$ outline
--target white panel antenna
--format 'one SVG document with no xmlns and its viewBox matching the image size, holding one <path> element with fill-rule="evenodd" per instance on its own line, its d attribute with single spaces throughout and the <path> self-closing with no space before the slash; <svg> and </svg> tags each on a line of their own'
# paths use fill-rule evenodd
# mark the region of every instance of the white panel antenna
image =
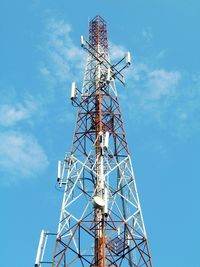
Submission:
<svg viewBox="0 0 200 267">
<path fill-rule="evenodd" d="M 44 245 L 45 241 L 44 243 L 45 237 L 45 232 L 43 229 L 41 232 L 40 239 L 37 252 L 35 264 L 35 267 L 37 267 L 41 266 L 42 255 L 43 253 Z"/>
<path fill-rule="evenodd" d="M 111 70 L 109 66 L 108 68 L 106 80 L 106 83 L 109 84 L 110 83 L 111 75 Z"/>
<path fill-rule="evenodd" d="M 131 57 L 130 52 L 127 52 L 126 57 L 126 62 L 129 66 L 131 63 Z"/>
<path fill-rule="evenodd" d="M 105 203 L 104 212 L 107 216 L 108 212 L 108 191 L 106 186 L 105 185 L 104 192 L 104 199 Z"/>
<path fill-rule="evenodd" d="M 61 162 L 59 159 L 58 164 L 58 170 L 57 181 L 60 181 L 61 179 Z"/>
<path fill-rule="evenodd" d="M 104 149 L 108 149 L 109 143 L 109 132 L 106 132 L 105 134 L 104 145 Z"/>
<path fill-rule="evenodd" d="M 71 89 L 71 100 L 74 100 L 76 98 L 77 94 L 77 90 L 75 82 L 72 82 Z"/>
<path fill-rule="evenodd" d="M 85 45 L 85 41 L 83 36 L 81 34 L 81 39 L 80 37 L 81 43 L 81 47 L 84 47 Z"/>
</svg>

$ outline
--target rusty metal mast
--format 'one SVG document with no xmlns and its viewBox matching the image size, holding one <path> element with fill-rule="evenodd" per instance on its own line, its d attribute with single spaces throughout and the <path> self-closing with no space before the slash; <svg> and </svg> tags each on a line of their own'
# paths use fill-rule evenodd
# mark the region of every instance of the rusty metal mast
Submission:
<svg viewBox="0 0 200 267">
<path fill-rule="evenodd" d="M 96 16 L 89 24 L 89 40 L 85 41 L 81 35 L 81 46 L 86 50 L 88 55 L 82 90 L 78 90 L 74 82 L 72 83 L 71 94 L 72 104 L 78 107 L 78 113 L 71 152 L 66 154 L 64 161 L 58 163 L 58 183 L 65 188 L 58 229 L 53 257 L 49 262 L 45 258 L 45 252 L 47 239 L 50 233 L 42 231 L 36 259 L 35 267 L 50 263 L 52 267 L 64 266 L 103 267 L 113 266 L 120 267 L 130 266 L 135 267 L 152 267 L 152 263 L 137 189 L 125 133 L 115 85 L 116 80 L 124 84 L 123 70 L 130 65 L 130 54 L 129 52 L 116 64 L 110 64 L 108 49 L 107 24 L 100 16 Z"/>
</svg>

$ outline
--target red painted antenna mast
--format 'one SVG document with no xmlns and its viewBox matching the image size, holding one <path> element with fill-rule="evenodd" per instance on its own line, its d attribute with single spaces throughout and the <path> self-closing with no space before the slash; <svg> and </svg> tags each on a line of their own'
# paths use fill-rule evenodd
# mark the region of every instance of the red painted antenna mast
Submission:
<svg viewBox="0 0 200 267">
<path fill-rule="evenodd" d="M 105 53 L 108 54 L 108 42 L 107 29 L 107 25 L 105 21 L 99 16 L 97 16 L 92 20 L 90 21 L 89 26 L 89 44 L 97 50 L 99 45 Z"/>
</svg>

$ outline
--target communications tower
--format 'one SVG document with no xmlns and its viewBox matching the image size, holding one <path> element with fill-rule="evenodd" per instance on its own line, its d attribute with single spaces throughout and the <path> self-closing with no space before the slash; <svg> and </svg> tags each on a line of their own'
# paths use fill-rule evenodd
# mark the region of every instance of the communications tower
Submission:
<svg viewBox="0 0 200 267">
<path fill-rule="evenodd" d="M 60 187 L 64 187 L 64 193 L 57 233 L 55 233 L 55 246 L 49 261 L 45 258 L 47 239 L 52 233 L 42 231 L 35 263 L 35 267 L 40 267 L 48 263 L 53 267 L 66 267 L 70 266 L 81 267 L 143 267 L 141 266 L 152 267 L 152 263 L 135 179 L 123 123 L 115 85 L 115 81 L 124 84 L 123 70 L 130 65 L 131 60 L 129 51 L 119 62 L 114 64 L 110 63 L 108 48 L 107 24 L 99 15 L 89 22 L 89 38 L 87 42 L 81 35 L 81 45 L 87 54 L 87 60 L 82 88 L 80 91 L 73 81 L 71 89 L 71 97 L 72 105 L 78 108 L 78 112 L 72 145 L 71 152 L 66 154 L 63 162 L 58 161 L 58 182 Z"/>
</svg>

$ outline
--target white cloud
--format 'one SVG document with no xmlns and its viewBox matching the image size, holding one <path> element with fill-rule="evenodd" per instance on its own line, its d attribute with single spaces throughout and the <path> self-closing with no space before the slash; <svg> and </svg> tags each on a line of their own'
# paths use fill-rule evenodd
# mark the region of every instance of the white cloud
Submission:
<svg viewBox="0 0 200 267">
<path fill-rule="evenodd" d="M 175 91 L 172 89 L 176 88 L 177 85 L 181 78 L 181 76 L 180 72 L 176 71 L 167 71 L 163 69 L 156 69 L 154 70 L 149 72 L 148 74 L 147 81 L 147 85 L 150 89 L 150 92 L 149 97 L 155 99 L 160 99 L 161 97 L 169 95 L 173 93 Z"/>
<path fill-rule="evenodd" d="M 19 104 L 15 106 L 6 105 L 2 105 L 0 108 L 0 125 L 7 126 L 13 125 L 17 123 L 19 121 L 27 119 L 29 117 L 29 113 L 27 109 L 25 107 L 20 104 Z"/>
<path fill-rule="evenodd" d="M 7 173 L 1 176 L 7 179 L 1 182 L 9 184 L 11 181 L 26 179 L 35 176 L 39 172 L 43 171 L 48 165 L 48 160 L 46 155 L 42 148 L 34 137 L 31 135 L 22 134 L 22 133 L 14 131 L 5 131 L 0 134 L 0 141 L 1 139 L 0 148 L 0 166 L 3 171 Z"/>
<path fill-rule="evenodd" d="M 125 55 L 127 51 L 123 46 L 114 44 L 115 43 L 110 42 L 109 47 L 109 53 L 111 61 L 112 62 L 118 61 L 118 60 L 122 59 Z"/>
<path fill-rule="evenodd" d="M 5 94 L 7 96 L 0 100 L 0 126 L 1 130 L 0 135 L 0 180 L 1 184 L 9 184 L 14 181 L 33 177 L 48 166 L 48 160 L 46 154 L 37 140 L 29 131 L 31 125 L 31 130 L 41 117 L 41 102 L 30 95 L 26 96 L 22 99 L 17 94 L 15 89 L 13 87 L 13 93 L 11 96 L 8 89 Z"/>
<path fill-rule="evenodd" d="M 155 124 L 163 129 L 169 131 L 171 135 L 178 137 L 180 139 L 185 140 L 200 133 L 200 122 L 197 114 L 200 114 L 200 87 L 198 78 L 194 79 L 193 75 L 191 75 L 177 71 L 167 70 L 163 68 L 153 68 L 152 66 L 142 63 L 136 63 L 133 67 L 127 70 L 127 89 L 123 94 L 123 99 L 120 95 L 122 105 L 125 105 L 129 118 L 134 121 L 136 127 L 136 123 L 143 124 Z"/>
<path fill-rule="evenodd" d="M 27 119 L 31 118 L 38 108 L 38 104 L 32 97 L 28 97 L 22 102 L 14 103 L 14 101 L 11 102 L 13 103 L 4 103 L 0 104 L 0 126 L 13 126 L 22 121 L 29 120 Z M 8 98 L 7 101 L 9 100 Z"/>
<path fill-rule="evenodd" d="M 78 46 L 76 45 L 71 37 L 72 29 L 70 25 L 63 20 L 58 20 L 53 18 L 48 21 L 46 29 L 46 38 L 45 43 L 42 49 L 45 53 L 45 57 L 43 62 L 41 63 L 40 72 L 43 77 L 45 77 L 52 86 L 70 81 L 72 81 L 78 77 L 82 79 L 82 74 L 84 69 L 84 65 L 86 56 L 85 52 Z"/>
<path fill-rule="evenodd" d="M 160 68 L 154 68 L 144 63 L 138 62 L 132 64 L 134 65 L 125 70 L 124 74 L 127 81 L 127 86 L 132 88 L 131 93 L 133 97 L 137 97 L 138 101 L 148 105 L 149 102 L 154 103 L 159 103 L 163 98 L 170 97 L 177 94 L 177 89 L 182 77 L 181 73 L 178 71 L 169 71 L 163 68 L 159 69 Z"/>
<path fill-rule="evenodd" d="M 150 71 L 151 71 L 150 67 L 146 64 L 141 62 L 137 62 L 136 64 L 134 61 L 130 68 L 125 69 L 124 74 L 126 81 L 127 79 L 127 83 L 128 83 L 132 81 L 138 82 L 142 82 L 147 80 L 147 76 Z"/>
</svg>

